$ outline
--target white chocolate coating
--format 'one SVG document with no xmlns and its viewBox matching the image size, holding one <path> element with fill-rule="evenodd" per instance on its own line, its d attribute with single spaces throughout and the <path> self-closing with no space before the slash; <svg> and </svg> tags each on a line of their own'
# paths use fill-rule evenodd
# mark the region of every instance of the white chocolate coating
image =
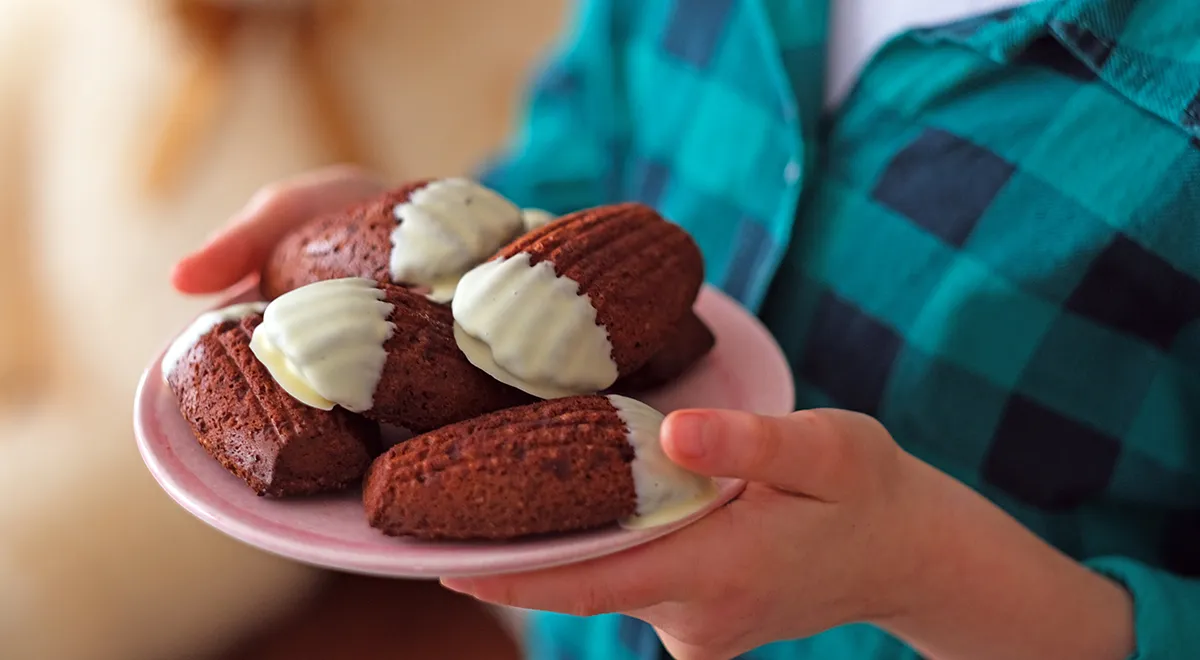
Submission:
<svg viewBox="0 0 1200 660">
<path fill-rule="evenodd" d="M 531 256 L 526 252 L 512 257 L 485 262 L 464 275 L 452 303 L 456 342 L 471 363 L 500 381 L 532 395 L 546 399 L 598 392 L 610 386 L 618 377 L 617 365 L 612 358 L 612 347 L 605 328 L 597 324 L 596 312 L 588 296 L 580 294 L 578 282 L 556 275 L 552 264 L 544 260 L 531 267 Z"/>
<path fill-rule="evenodd" d="M 539 228 L 557 219 L 557 216 L 541 209 L 531 208 L 521 210 L 524 226 L 524 231 L 529 232 Z"/>
<path fill-rule="evenodd" d="M 672 523 L 687 517 L 705 507 L 717 497 L 718 489 L 715 480 L 683 469 L 664 454 L 660 441 L 660 429 L 665 416 L 653 408 L 639 401 L 617 395 L 607 397 L 628 429 L 628 441 L 634 449 L 635 457 L 631 465 L 637 499 L 637 514 L 619 523 L 626 529 L 643 529 Z"/>
<path fill-rule="evenodd" d="M 162 375 L 165 380 L 175 368 L 183 357 L 204 335 L 217 326 L 226 321 L 237 321 L 256 313 L 262 313 L 268 304 L 264 302 L 251 302 L 235 304 L 219 309 L 210 311 L 200 315 L 172 343 L 164 355 L 161 365 Z"/>
<path fill-rule="evenodd" d="M 434 181 L 412 193 L 407 201 L 396 206 L 392 212 L 399 223 L 391 234 L 390 274 L 393 282 L 430 287 L 427 297 L 443 303 L 452 299 L 459 279 L 463 273 L 487 258 L 524 231 L 523 217 L 519 208 L 497 193 L 470 180 L 459 178 L 451 178 Z"/>
<path fill-rule="evenodd" d="M 327 411 L 337 405 L 354 412 L 369 410 L 387 358 L 383 345 L 394 334 L 395 326 L 388 320 L 395 306 L 383 300 L 385 294 L 372 280 L 361 278 L 347 278 L 313 283 L 284 294 L 265 307 L 263 322 L 255 329 L 250 345 L 251 350 L 281 387 L 300 402 Z"/>
</svg>

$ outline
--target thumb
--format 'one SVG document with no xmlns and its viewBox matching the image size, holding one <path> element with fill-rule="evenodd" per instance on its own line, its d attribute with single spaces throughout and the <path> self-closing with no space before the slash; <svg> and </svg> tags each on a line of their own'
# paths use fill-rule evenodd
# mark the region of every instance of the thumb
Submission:
<svg viewBox="0 0 1200 660">
<path fill-rule="evenodd" d="M 195 294 L 217 293 L 256 273 L 264 264 L 273 248 L 286 234 L 306 221 L 375 196 L 386 190 L 385 185 L 370 174 L 352 166 L 332 166 L 269 185 L 259 191 L 228 225 L 221 229 L 196 251 L 181 258 L 171 273 L 172 286 L 182 293 Z"/>
<path fill-rule="evenodd" d="M 870 417 L 842 410 L 810 410 L 779 417 L 763 416 L 745 412 L 718 410 L 683 410 L 667 415 L 660 438 L 667 456 L 686 469 L 708 476 L 738 478 L 766 484 L 782 490 L 826 501 L 837 501 L 851 493 L 866 469 L 869 448 L 877 443 L 879 434 L 887 437 L 886 431 Z"/>
</svg>

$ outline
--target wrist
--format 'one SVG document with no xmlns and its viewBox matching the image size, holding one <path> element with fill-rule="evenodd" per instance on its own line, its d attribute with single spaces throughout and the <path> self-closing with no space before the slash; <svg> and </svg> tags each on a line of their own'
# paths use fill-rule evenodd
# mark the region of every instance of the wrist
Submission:
<svg viewBox="0 0 1200 660">
<path fill-rule="evenodd" d="M 911 525 L 916 536 L 913 543 L 916 564 L 891 587 L 896 590 L 886 614 L 868 621 L 926 654 L 944 660 L 984 660 L 1023 657 L 1087 658 L 1122 660 L 1133 652 L 1132 599 L 1120 585 L 1091 571 L 1040 539 L 989 501 L 957 481 L 914 459 L 917 472 L 927 472 L 922 488 L 915 489 Z"/>
<path fill-rule="evenodd" d="M 891 549 L 885 578 L 879 581 L 878 596 L 870 605 L 861 620 L 886 630 L 897 623 L 913 620 L 933 614 L 944 600 L 939 595 L 953 579 L 950 568 L 944 564 L 948 548 L 945 539 L 970 532 L 951 528 L 958 526 L 950 521 L 956 498 L 947 486 L 956 483 L 917 458 L 904 453 L 901 459 L 899 486 L 892 502 L 896 505 L 889 508 L 890 537 L 905 540 Z"/>
</svg>

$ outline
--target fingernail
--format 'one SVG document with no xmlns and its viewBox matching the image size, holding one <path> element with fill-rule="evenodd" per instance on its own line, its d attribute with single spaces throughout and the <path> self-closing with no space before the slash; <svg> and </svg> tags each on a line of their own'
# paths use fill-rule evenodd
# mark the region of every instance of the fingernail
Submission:
<svg viewBox="0 0 1200 660">
<path fill-rule="evenodd" d="M 677 455 L 687 458 L 700 458 L 710 451 L 715 438 L 715 429 L 708 415 L 696 412 L 683 412 L 675 415 L 671 427 L 671 439 Z"/>
</svg>

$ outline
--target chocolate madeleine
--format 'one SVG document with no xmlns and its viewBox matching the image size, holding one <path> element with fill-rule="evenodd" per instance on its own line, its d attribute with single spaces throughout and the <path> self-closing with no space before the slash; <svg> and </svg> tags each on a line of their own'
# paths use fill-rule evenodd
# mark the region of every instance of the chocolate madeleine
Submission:
<svg viewBox="0 0 1200 660">
<path fill-rule="evenodd" d="M 541 398 L 593 393 L 609 388 L 618 378 L 635 373 L 662 349 L 695 300 L 704 277 L 703 259 L 695 242 L 681 227 L 664 219 L 647 205 L 628 203 L 590 209 L 565 216 L 520 237 L 488 261 L 469 271 L 460 281 L 452 303 L 457 343 L 473 364 L 502 381 Z"/>
<path fill-rule="evenodd" d="M 619 379 L 610 390 L 619 393 L 642 393 L 663 387 L 677 380 L 698 364 L 715 346 L 715 336 L 709 327 L 693 312 L 689 312 L 680 321 L 674 332 L 661 350 L 653 356 L 642 368 L 630 375 Z"/>
<path fill-rule="evenodd" d="M 327 411 L 337 406 L 374 420 L 420 433 L 494 411 L 531 402 L 533 398 L 501 383 L 475 368 L 459 351 L 453 337 L 451 310 L 403 287 L 357 278 L 321 281 L 296 289 L 270 303 L 264 313 L 264 322 L 257 329 L 250 348 L 284 390 L 303 403 Z"/>
<path fill-rule="evenodd" d="M 164 375 L 179 404 L 180 411 L 205 451 L 260 495 L 279 497 L 307 495 L 340 490 L 357 484 L 373 458 L 381 451 L 378 425 L 343 410 L 321 410 L 301 404 L 281 389 L 249 350 L 252 333 L 261 321 L 261 305 L 251 304 L 228 308 L 199 317 L 172 347 L 162 362 Z"/>
<path fill-rule="evenodd" d="M 714 481 L 683 470 L 666 458 L 657 438 L 663 416 L 646 405 L 626 397 L 591 395 L 551 400 L 496 412 L 420 435 L 385 452 L 372 465 L 364 480 L 363 502 L 370 524 L 388 535 L 435 539 L 508 539 L 531 535 L 592 529 L 616 523 L 633 528 L 667 524 L 694 513 L 717 495 Z"/>
<path fill-rule="evenodd" d="M 454 178 L 416 181 L 396 188 L 378 197 L 340 212 L 319 217 L 297 228 L 275 247 L 262 272 L 262 290 L 271 300 L 299 287 L 319 281 L 355 277 L 419 288 L 436 301 L 449 302 L 460 275 L 487 258 L 526 229 L 522 211 L 500 195 L 468 179 Z"/>
</svg>

